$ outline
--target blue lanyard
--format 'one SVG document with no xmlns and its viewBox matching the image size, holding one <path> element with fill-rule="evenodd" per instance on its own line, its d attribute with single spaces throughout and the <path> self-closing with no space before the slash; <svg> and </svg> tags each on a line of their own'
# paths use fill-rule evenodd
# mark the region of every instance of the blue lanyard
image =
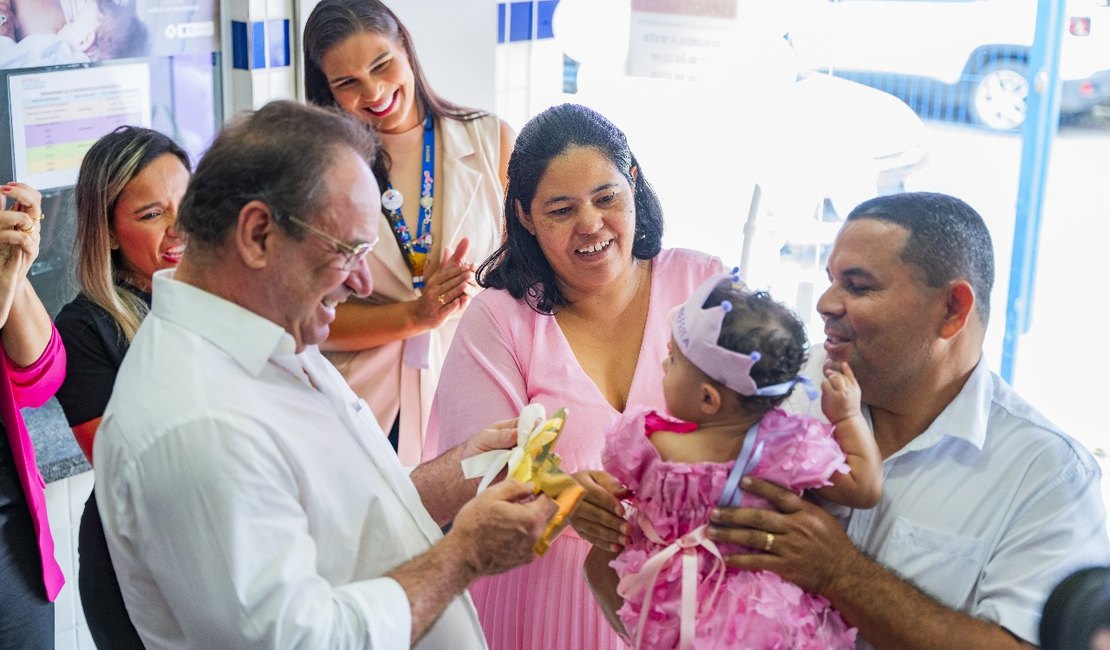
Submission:
<svg viewBox="0 0 1110 650">
<path fill-rule="evenodd" d="M 432 113 L 428 110 L 424 128 L 421 185 L 421 192 L 419 202 L 419 219 L 414 240 L 401 211 L 401 207 L 383 209 L 393 230 L 406 262 L 410 269 L 414 288 L 422 288 L 425 282 L 424 273 L 432 243 L 431 225 L 434 200 L 435 132 Z M 388 190 L 393 191 L 392 183 L 387 181 Z"/>
</svg>

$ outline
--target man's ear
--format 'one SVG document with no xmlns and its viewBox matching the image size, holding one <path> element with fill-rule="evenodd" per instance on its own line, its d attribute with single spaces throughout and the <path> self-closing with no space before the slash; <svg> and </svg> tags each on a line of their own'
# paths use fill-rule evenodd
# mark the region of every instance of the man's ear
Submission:
<svg viewBox="0 0 1110 650">
<path fill-rule="evenodd" d="M 531 215 L 527 214 L 523 209 L 521 202 L 518 199 L 514 201 L 514 210 L 516 214 L 516 218 L 529 233 L 535 236 L 535 227 Z"/>
<path fill-rule="evenodd" d="M 953 282 L 948 286 L 945 297 L 944 319 L 941 324 L 940 337 L 950 339 L 965 329 L 976 307 L 976 298 L 974 290 L 966 280 L 958 280 Z"/>
<path fill-rule="evenodd" d="M 265 267 L 272 253 L 273 238 L 280 227 L 275 220 L 271 208 L 263 201 L 253 200 L 241 207 L 234 233 L 236 250 L 245 265 L 250 268 L 260 269 Z"/>
<path fill-rule="evenodd" d="M 720 389 L 711 383 L 707 382 L 702 382 L 699 387 L 701 393 L 700 408 L 703 413 L 708 416 L 715 415 L 720 409 L 722 405 L 722 395 Z"/>
</svg>

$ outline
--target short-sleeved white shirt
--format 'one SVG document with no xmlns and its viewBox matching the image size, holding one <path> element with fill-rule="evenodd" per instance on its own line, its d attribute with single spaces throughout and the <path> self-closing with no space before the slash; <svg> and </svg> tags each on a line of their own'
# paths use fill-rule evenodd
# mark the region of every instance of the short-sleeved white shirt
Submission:
<svg viewBox="0 0 1110 650">
<path fill-rule="evenodd" d="M 905 447 L 884 460 L 883 498 L 875 509 L 850 511 L 847 532 L 861 550 L 949 607 L 998 624 L 1031 643 L 1037 643 L 1041 610 L 1051 590 L 1066 576 L 1082 567 L 1110 564 L 1110 543 L 1100 489 L 1101 469 L 1081 445 L 1048 422 L 981 360 L 958 395 L 925 431 Z M 805 373 L 814 380 L 821 377 L 824 351 L 815 347 Z M 805 409 L 805 397 L 794 395 L 788 405 L 795 410 Z"/>
</svg>

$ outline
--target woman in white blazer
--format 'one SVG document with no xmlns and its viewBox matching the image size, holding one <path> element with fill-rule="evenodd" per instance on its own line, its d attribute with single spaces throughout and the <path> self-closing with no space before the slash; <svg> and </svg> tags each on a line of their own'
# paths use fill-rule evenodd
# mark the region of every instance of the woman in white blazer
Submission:
<svg viewBox="0 0 1110 650">
<path fill-rule="evenodd" d="M 306 97 L 314 104 L 339 107 L 378 131 L 385 154 L 375 170 L 382 191 L 383 215 L 379 228 L 380 242 L 368 259 L 375 287 L 369 299 L 341 304 L 324 349 L 355 391 L 366 401 L 396 447 L 403 465 L 411 467 L 419 462 L 431 404 L 442 362 L 473 289 L 473 269 L 500 246 L 503 234 L 502 206 L 507 163 L 516 136 L 507 124 L 491 114 L 454 105 L 438 96 L 427 83 L 408 31 L 393 12 L 378 0 L 322 0 L 310 14 L 304 32 Z"/>
</svg>

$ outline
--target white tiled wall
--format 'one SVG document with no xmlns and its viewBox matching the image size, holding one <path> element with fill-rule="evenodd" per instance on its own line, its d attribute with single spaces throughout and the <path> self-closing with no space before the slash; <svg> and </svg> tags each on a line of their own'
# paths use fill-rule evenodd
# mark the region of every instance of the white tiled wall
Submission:
<svg viewBox="0 0 1110 650">
<path fill-rule="evenodd" d="M 77 569 L 78 565 L 77 542 L 79 524 L 86 500 L 91 492 L 93 484 L 93 472 L 89 471 L 64 480 L 49 483 L 46 488 L 46 497 L 49 520 L 55 543 L 55 554 L 67 580 L 55 603 L 55 646 L 57 650 L 96 650 L 89 634 L 81 606 L 77 585 Z"/>
</svg>

